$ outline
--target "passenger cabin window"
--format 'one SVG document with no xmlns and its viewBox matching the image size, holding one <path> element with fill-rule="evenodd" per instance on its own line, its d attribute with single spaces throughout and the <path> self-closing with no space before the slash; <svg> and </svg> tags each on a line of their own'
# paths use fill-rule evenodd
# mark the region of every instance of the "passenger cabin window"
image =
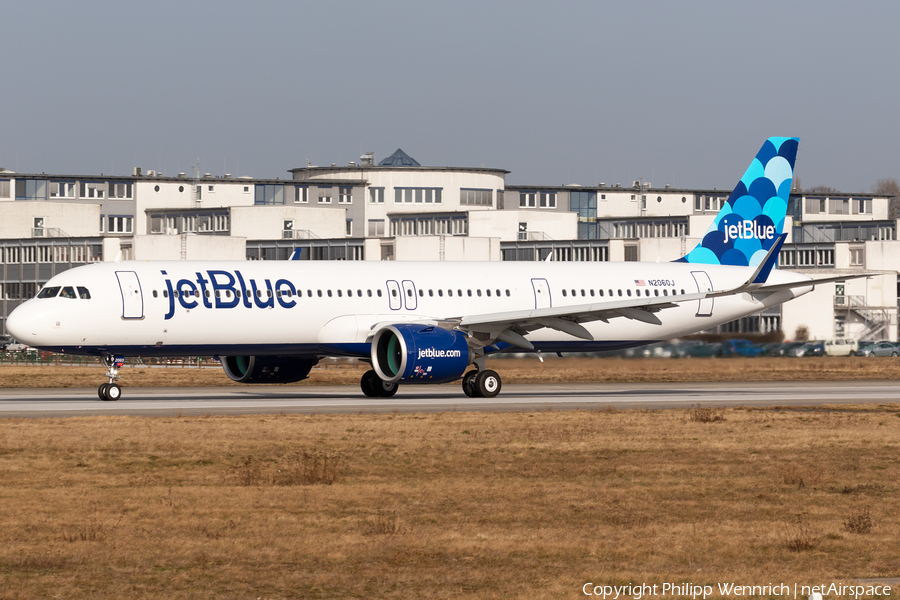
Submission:
<svg viewBox="0 0 900 600">
<path fill-rule="evenodd" d="M 51 298 L 56 297 L 59 292 L 60 288 L 58 285 L 53 287 L 46 287 L 41 290 L 37 297 L 42 299 L 47 298 Z"/>
</svg>

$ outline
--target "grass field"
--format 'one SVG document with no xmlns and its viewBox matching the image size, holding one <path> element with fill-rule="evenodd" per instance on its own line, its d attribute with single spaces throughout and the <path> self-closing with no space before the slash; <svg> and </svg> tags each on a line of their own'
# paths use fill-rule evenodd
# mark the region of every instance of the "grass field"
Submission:
<svg viewBox="0 0 900 600">
<path fill-rule="evenodd" d="M 488 367 L 497 371 L 505 383 L 672 382 L 721 381 L 863 380 L 900 380 L 900 360 L 893 358 L 850 357 L 846 358 L 823 357 L 819 358 L 636 359 L 548 357 L 543 363 L 535 359 L 494 359 L 488 361 Z M 92 388 L 103 382 L 104 367 L 0 365 L 0 388 L 34 387 Z M 127 366 L 121 369 L 121 384 L 126 387 L 144 387 L 238 385 L 227 378 L 221 368 L 135 368 Z M 323 361 L 301 385 L 357 385 L 361 376 L 369 367 L 363 363 L 340 363 Z"/>
<path fill-rule="evenodd" d="M 720 409 L 300 416 L 0 419 L 0 598 L 581 598 L 583 584 L 673 583 L 814 584 L 899 575 L 900 405 L 872 405 L 823 410 Z M 493 362 L 505 382 L 898 379 L 897 360 L 863 359 L 565 360 Z M 94 387 L 102 377 L 102 368 L 2 366 L 0 379 L 7 388 L 33 384 Z M 213 369 L 125 369 L 124 385 L 224 384 L 225 374 Z M 334 367 L 314 370 L 312 383 L 357 383 L 360 368 Z"/>
<path fill-rule="evenodd" d="M 678 410 L 469 414 L 151 418 L 107 417 L 0 421 L 0 598 L 521 598 L 580 597 L 584 583 L 740 582 L 751 586 L 781 581 L 811 584 L 865 577 L 897 577 L 900 518 L 896 505 L 900 468 L 900 406 L 870 406 L 861 411 Z"/>
</svg>

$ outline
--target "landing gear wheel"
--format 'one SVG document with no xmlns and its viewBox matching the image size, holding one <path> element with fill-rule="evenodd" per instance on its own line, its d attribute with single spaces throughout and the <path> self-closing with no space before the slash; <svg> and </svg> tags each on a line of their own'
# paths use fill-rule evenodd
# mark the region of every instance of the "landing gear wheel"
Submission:
<svg viewBox="0 0 900 600">
<path fill-rule="evenodd" d="M 390 383 L 380 379 L 374 370 L 370 370 L 363 375 L 360 381 L 360 387 L 363 393 L 368 397 L 391 397 L 396 393 L 399 386 L 395 383 Z"/>
<path fill-rule="evenodd" d="M 375 386 L 375 381 L 377 376 L 373 369 L 365 372 L 360 381 L 360 388 L 366 397 L 378 397 L 378 392 Z"/>
<path fill-rule="evenodd" d="M 462 380 L 462 388 L 466 396 L 471 398 L 478 397 L 478 393 L 475 387 L 474 382 L 475 377 L 479 374 L 477 370 L 472 370 L 465 374 Z"/>
<path fill-rule="evenodd" d="M 478 373 L 474 381 L 474 387 L 480 396 L 486 398 L 492 398 L 497 396 L 500 392 L 502 383 L 498 374 L 491 370 L 485 370 Z"/>
<path fill-rule="evenodd" d="M 398 390 L 399 387 L 398 384 L 384 381 L 379 378 L 377 381 L 375 386 L 379 393 L 379 396 L 386 398 L 394 396 Z"/>
<path fill-rule="evenodd" d="M 113 401 L 117 401 L 121 396 L 122 392 L 121 388 L 118 384 L 112 383 L 114 384 L 107 384 L 108 386 L 106 390 L 106 400 Z"/>
<path fill-rule="evenodd" d="M 98 391 L 98 395 L 101 400 L 106 401 L 110 398 L 107 397 L 107 391 L 110 385 L 109 383 L 104 383 L 99 386 Z"/>
</svg>

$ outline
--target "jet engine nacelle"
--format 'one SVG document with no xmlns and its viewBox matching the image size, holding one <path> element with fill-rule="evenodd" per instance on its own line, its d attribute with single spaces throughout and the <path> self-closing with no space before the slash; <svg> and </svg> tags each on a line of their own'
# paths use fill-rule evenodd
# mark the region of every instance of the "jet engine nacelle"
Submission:
<svg viewBox="0 0 900 600">
<path fill-rule="evenodd" d="M 434 326 L 415 324 L 396 324 L 383 327 L 375 333 L 371 346 L 371 357 L 373 368 L 382 380 L 392 383 L 400 382 L 409 383 L 444 383 L 459 379 L 471 362 L 470 350 L 464 334 Z"/>
<path fill-rule="evenodd" d="M 287 356 L 230 356 L 221 358 L 223 369 L 230 379 L 242 383 L 252 384 L 265 383 L 290 383 L 300 381 L 307 378 L 311 369 L 318 361 L 317 357 Z"/>
</svg>

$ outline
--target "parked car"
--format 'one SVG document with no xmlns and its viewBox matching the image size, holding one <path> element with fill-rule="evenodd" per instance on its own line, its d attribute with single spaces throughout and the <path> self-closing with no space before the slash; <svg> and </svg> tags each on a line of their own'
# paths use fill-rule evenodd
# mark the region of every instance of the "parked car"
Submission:
<svg viewBox="0 0 900 600">
<path fill-rule="evenodd" d="M 858 356 L 872 356 L 872 350 L 874 349 L 875 341 L 860 341 L 856 352 Z"/>
<path fill-rule="evenodd" d="M 6 350 L 8 345 L 12 342 L 12 338 L 9 336 L 0 336 L 0 352 L 2 352 Z"/>
<path fill-rule="evenodd" d="M 675 356 L 680 358 L 693 357 L 707 357 L 716 356 L 718 352 L 718 345 L 712 344 L 702 341 L 693 340 L 683 342 L 676 344 L 672 347 Z"/>
<path fill-rule="evenodd" d="M 788 354 L 792 348 L 803 346 L 804 342 L 783 342 L 778 346 L 770 349 L 768 354 L 771 356 L 788 356 Z"/>
<path fill-rule="evenodd" d="M 855 356 L 858 350 L 859 344 L 856 340 L 840 338 L 829 340 L 825 341 L 825 354 L 829 356 Z"/>
<path fill-rule="evenodd" d="M 825 343 L 820 341 L 815 342 L 809 342 L 793 347 L 788 351 L 788 355 L 792 357 L 800 357 L 821 356 L 825 355 Z"/>
<path fill-rule="evenodd" d="M 732 339 L 722 342 L 720 350 L 720 356 L 727 356 L 757 357 L 762 353 L 762 349 L 757 345 L 745 339 Z"/>
<path fill-rule="evenodd" d="M 900 353 L 900 345 L 894 342 L 886 341 L 880 341 L 875 344 L 872 349 L 872 356 L 884 357 L 885 356 L 898 356 Z"/>
<path fill-rule="evenodd" d="M 26 344 L 19 343 L 19 342 L 11 338 L 11 342 L 6 346 L 6 351 L 11 352 L 24 352 L 30 349 Z"/>
</svg>

